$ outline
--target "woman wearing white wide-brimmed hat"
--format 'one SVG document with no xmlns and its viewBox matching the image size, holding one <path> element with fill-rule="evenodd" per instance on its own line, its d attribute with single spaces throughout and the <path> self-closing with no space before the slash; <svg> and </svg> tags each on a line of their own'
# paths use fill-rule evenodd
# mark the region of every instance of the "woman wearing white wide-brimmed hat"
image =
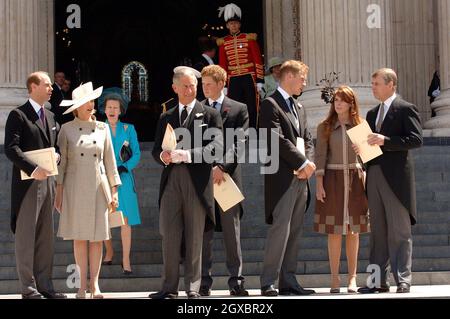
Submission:
<svg viewBox="0 0 450 319">
<path fill-rule="evenodd" d="M 102 261 L 102 242 L 111 238 L 108 220 L 109 206 L 118 206 L 117 193 L 117 188 L 121 183 L 117 168 L 109 129 L 106 124 L 95 120 L 94 113 L 94 101 L 102 94 L 102 87 L 94 90 L 91 82 L 82 85 L 73 91 L 71 100 L 65 100 L 61 102 L 62 106 L 71 106 L 64 114 L 73 112 L 75 116 L 74 120 L 63 125 L 60 131 L 58 139 L 58 145 L 60 149 L 61 159 L 58 170 L 55 207 L 60 213 L 58 236 L 68 240 L 74 240 L 74 257 L 79 270 L 81 284 L 76 298 L 86 298 L 88 260 L 90 273 L 90 290 L 92 298 L 102 298 L 98 284 L 99 273 Z"/>
</svg>

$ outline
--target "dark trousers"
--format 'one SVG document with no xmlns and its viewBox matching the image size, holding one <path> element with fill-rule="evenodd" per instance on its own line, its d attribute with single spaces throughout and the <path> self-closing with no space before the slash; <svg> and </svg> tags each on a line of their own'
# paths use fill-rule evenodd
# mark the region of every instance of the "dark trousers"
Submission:
<svg viewBox="0 0 450 319">
<path fill-rule="evenodd" d="M 408 211 L 400 202 L 391 189 L 384 176 L 380 166 L 369 166 L 367 181 L 368 200 L 369 204 L 371 228 L 370 239 L 370 263 L 379 265 L 381 269 L 381 286 L 389 286 L 389 277 L 390 271 L 392 271 L 396 284 L 404 283 L 411 284 L 412 276 L 412 237 L 410 217 Z"/>
<path fill-rule="evenodd" d="M 161 200 L 159 225 L 162 238 L 163 264 L 162 291 L 169 292 L 178 292 L 179 279 L 180 275 L 179 265 L 181 258 L 180 250 L 184 237 L 185 249 L 184 272 L 184 283 L 186 292 L 198 292 L 200 288 L 201 278 L 201 263 L 203 236 L 206 217 L 207 213 L 197 194 L 194 184 L 187 168 L 185 164 L 180 164 L 173 167 L 169 177 L 163 194 Z"/>
<path fill-rule="evenodd" d="M 230 276 L 228 282 L 229 288 L 232 289 L 238 286 L 242 286 L 244 282 L 244 278 L 242 275 L 242 255 L 240 239 L 240 214 L 241 210 L 240 205 L 237 205 L 225 212 L 221 210 L 216 202 L 216 209 L 220 210 L 219 214 L 216 213 L 216 217 L 220 218 L 220 222 L 222 227 L 223 239 L 226 257 L 226 266 Z M 213 281 L 211 271 L 213 263 L 213 246 L 214 228 L 204 233 L 203 241 L 202 262 L 202 277 L 201 286 L 211 288 Z"/>
<path fill-rule="evenodd" d="M 25 295 L 36 291 L 53 292 L 52 275 L 54 244 L 53 215 L 54 183 L 54 178 L 50 178 L 44 181 L 33 181 L 22 202 L 16 225 L 15 242 L 16 266 L 21 287 L 21 293 Z"/>
<path fill-rule="evenodd" d="M 257 107 L 258 103 L 256 89 L 256 85 L 253 78 L 250 74 L 239 76 L 235 76 L 230 78 L 228 88 L 228 97 L 235 100 L 247 105 L 249 116 L 249 126 L 255 128 L 257 127 L 257 120 L 258 116 Z"/>
</svg>

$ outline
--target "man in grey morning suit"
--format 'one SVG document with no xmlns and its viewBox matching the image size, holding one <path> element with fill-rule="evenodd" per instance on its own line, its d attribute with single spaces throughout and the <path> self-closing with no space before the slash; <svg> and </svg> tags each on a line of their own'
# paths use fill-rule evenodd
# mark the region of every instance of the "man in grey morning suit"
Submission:
<svg viewBox="0 0 450 319">
<path fill-rule="evenodd" d="M 46 148 L 55 147 L 58 129 L 53 113 L 45 109 L 44 104 L 49 100 L 52 93 L 51 82 L 46 72 L 35 72 L 28 77 L 27 86 L 30 97 L 27 103 L 11 111 L 8 117 L 5 129 L 5 154 L 13 163 L 11 198 L 11 228 L 15 236 L 16 266 L 21 287 L 22 299 L 62 299 L 67 297 L 63 294 L 55 292 L 52 283 L 53 250 L 54 244 L 53 219 L 53 209 L 55 189 L 55 180 L 53 176 L 47 177 L 48 172 L 27 159 L 23 152 Z M 23 171 L 34 179 L 22 180 L 20 171 Z"/>
<path fill-rule="evenodd" d="M 300 61 L 290 60 L 282 64 L 280 72 L 280 85 L 273 95 L 262 102 L 260 114 L 260 128 L 268 129 L 267 142 L 271 157 L 277 156 L 279 161 L 279 170 L 275 173 L 265 175 L 265 199 L 266 221 L 270 226 L 266 240 L 263 272 L 260 279 L 261 283 L 261 295 L 266 296 L 277 296 L 278 292 L 274 287 L 275 282 L 279 277 L 279 294 L 284 295 L 308 295 L 314 293 L 314 290 L 303 289 L 296 280 L 297 257 L 299 248 L 299 242 L 303 224 L 303 218 L 309 204 L 309 187 L 308 180 L 315 171 L 315 166 L 312 162 L 314 150 L 312 137 L 307 127 L 306 114 L 303 107 L 293 99 L 293 95 L 299 95 L 306 84 L 308 67 Z M 297 142 L 300 137 L 304 140 L 305 154 L 301 153 L 297 147 Z M 279 149 L 271 149 L 271 135 L 275 136 L 279 143 Z"/>
<path fill-rule="evenodd" d="M 178 295 L 179 273 L 179 267 L 181 256 L 181 244 L 184 236 L 185 249 L 184 274 L 185 288 L 188 298 L 198 298 L 201 280 L 201 260 L 203 236 L 204 231 L 214 227 L 215 223 L 212 172 L 212 162 L 221 158 L 218 156 L 209 162 L 207 156 L 214 154 L 222 154 L 223 150 L 222 129 L 222 122 L 219 112 L 214 109 L 205 107 L 196 100 L 197 78 L 201 75 L 197 70 L 186 67 L 179 67 L 174 70 L 173 88 L 178 97 L 179 105 L 162 114 L 158 123 L 152 155 L 158 163 L 164 166 L 161 178 L 160 191 L 160 218 L 159 222 L 162 239 L 163 260 L 164 266 L 161 291 L 150 295 L 152 299 L 174 298 Z M 183 134 L 183 140 L 177 143 L 184 148 L 171 151 L 163 151 L 162 146 L 163 138 L 168 124 Z M 208 137 L 204 134 L 207 129 L 215 131 L 215 135 Z M 196 140 L 196 135 L 200 135 L 200 140 Z"/>
<path fill-rule="evenodd" d="M 219 184 L 224 180 L 223 173 L 228 173 L 242 192 L 242 184 L 241 167 L 238 161 L 238 156 L 242 155 L 245 147 L 246 133 L 249 126 L 249 117 L 246 105 L 228 98 L 224 95 L 223 90 L 227 77 L 226 71 L 218 65 L 210 65 L 202 69 L 202 87 L 206 100 L 201 103 L 207 106 L 215 108 L 221 113 L 224 130 L 224 160 L 214 165 L 213 172 L 214 183 Z M 216 202 L 216 231 L 222 231 L 226 256 L 226 264 L 230 276 L 228 283 L 230 295 L 237 296 L 247 296 L 248 292 L 244 289 L 244 278 L 242 274 L 242 256 L 240 238 L 240 222 L 243 212 L 242 202 L 236 205 L 225 212 L 221 210 L 220 206 Z M 211 271 L 213 261 L 212 252 L 214 230 L 212 229 L 204 234 L 202 261 L 202 280 L 200 292 L 202 296 L 210 295 L 213 281 Z M 234 131 L 237 137 L 228 138 L 226 134 Z"/>
<path fill-rule="evenodd" d="M 422 132 L 419 115 L 416 107 L 396 96 L 397 76 L 392 69 L 380 69 L 372 75 L 372 88 L 374 96 L 382 103 L 368 112 L 366 119 L 374 133 L 368 139 L 369 145 L 379 145 L 384 153 L 367 164 L 367 188 L 370 216 L 371 229 L 370 246 L 370 263 L 377 265 L 381 268 L 381 285 L 377 287 L 362 287 L 358 291 L 362 293 L 389 292 L 389 263 L 393 273 L 397 288 L 397 293 L 409 293 L 411 284 L 412 242 L 411 225 L 416 224 L 416 213 L 415 182 L 412 158 L 409 150 L 420 147 L 423 143 Z M 358 149 L 354 148 L 358 154 Z"/>
</svg>

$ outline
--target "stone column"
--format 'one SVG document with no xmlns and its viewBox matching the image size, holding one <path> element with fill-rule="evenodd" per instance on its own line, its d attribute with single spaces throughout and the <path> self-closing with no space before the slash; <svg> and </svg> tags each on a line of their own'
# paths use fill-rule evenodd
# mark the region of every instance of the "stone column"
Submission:
<svg viewBox="0 0 450 319">
<path fill-rule="evenodd" d="M 26 80 L 29 73 L 38 70 L 47 71 L 52 75 L 54 68 L 54 0 L 0 0 L 0 113 L 0 144 L 4 144 L 4 128 L 8 114 L 14 108 L 24 103 L 27 99 Z"/>
<path fill-rule="evenodd" d="M 301 52 L 300 33 L 301 35 L 299 8 L 300 10 L 300 4 L 299 0 L 264 0 L 265 25 L 265 57 L 266 63 L 271 58 L 275 56 L 300 59 L 301 57 Z"/>
<path fill-rule="evenodd" d="M 351 86 L 357 92 L 364 117 L 368 109 L 379 103 L 373 98 L 371 90 L 371 74 L 377 69 L 383 67 L 392 67 L 392 37 L 391 14 L 391 0 L 292 0 L 288 1 L 276 0 L 265 1 L 267 49 L 268 55 L 280 54 L 287 58 L 294 58 L 303 60 L 310 68 L 308 80 L 309 84 L 301 98 L 303 105 L 308 109 L 308 118 L 314 135 L 318 123 L 325 118 L 330 106 L 324 103 L 320 97 L 320 88 L 316 85 L 327 74 L 334 71 L 340 73 L 339 82 L 334 85 L 345 84 Z M 368 7 L 373 4 L 378 5 L 380 9 L 381 27 L 370 29 L 366 23 L 372 12 L 367 12 Z"/>
<path fill-rule="evenodd" d="M 450 136 L 450 0 L 437 0 L 438 23 L 440 67 L 440 87 L 441 93 L 439 97 L 433 102 L 431 106 L 436 112 L 436 116 L 425 123 L 424 135 L 426 136 L 437 137 Z"/>
<path fill-rule="evenodd" d="M 391 0 L 338 0 L 334 1 L 314 0 L 300 0 L 301 7 L 300 11 L 302 24 L 302 49 L 304 62 L 310 66 L 309 85 L 302 96 L 303 104 L 308 109 L 308 117 L 314 125 L 311 130 L 315 131 L 317 124 L 325 118 L 331 106 L 324 103 L 320 98 L 320 86 L 316 86 L 325 75 L 333 71 L 340 72 L 339 81 L 335 86 L 342 84 L 348 85 L 356 91 L 361 107 L 361 116 L 365 117 L 368 110 L 379 103 L 372 95 L 371 86 L 371 76 L 374 71 L 382 67 L 392 67 Z M 381 23 L 380 28 L 369 28 L 367 21 L 372 12 L 367 12 L 369 5 L 379 5 Z"/>
</svg>

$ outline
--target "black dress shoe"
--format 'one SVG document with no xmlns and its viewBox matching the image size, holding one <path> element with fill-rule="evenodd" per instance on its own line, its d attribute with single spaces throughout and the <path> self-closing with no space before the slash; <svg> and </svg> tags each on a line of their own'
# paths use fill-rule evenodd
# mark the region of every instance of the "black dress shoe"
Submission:
<svg viewBox="0 0 450 319">
<path fill-rule="evenodd" d="M 261 295 L 264 296 L 269 297 L 273 297 L 278 296 L 278 292 L 277 291 L 274 287 L 275 286 L 271 285 L 269 286 L 265 286 L 261 288 Z"/>
<path fill-rule="evenodd" d="M 22 299 L 45 299 L 45 297 L 43 295 L 36 291 L 35 291 L 33 292 L 32 292 L 28 294 L 22 294 Z"/>
<path fill-rule="evenodd" d="M 149 295 L 149 298 L 158 300 L 159 299 L 175 299 L 178 297 L 178 293 L 174 293 L 162 291 L 158 291 L 160 292 L 153 293 Z"/>
<path fill-rule="evenodd" d="M 400 283 L 397 288 L 397 293 L 410 293 L 410 285 L 406 283 Z"/>
<path fill-rule="evenodd" d="M 188 293 L 187 291 L 187 295 L 188 299 L 199 299 L 201 295 L 197 292 L 193 291 L 189 291 Z"/>
<path fill-rule="evenodd" d="M 248 291 L 242 286 L 238 285 L 230 289 L 230 295 L 233 296 L 249 296 L 249 295 Z"/>
<path fill-rule="evenodd" d="M 67 296 L 65 294 L 56 292 L 50 292 L 40 291 L 40 295 L 41 294 L 47 299 L 67 299 Z"/>
<path fill-rule="evenodd" d="M 364 294 L 381 293 L 386 293 L 390 291 L 390 288 L 387 286 L 383 286 L 378 288 L 376 287 L 371 288 L 367 287 L 362 287 L 358 289 L 358 293 Z"/>
<path fill-rule="evenodd" d="M 305 289 L 300 286 L 293 288 L 280 289 L 279 295 L 283 295 L 287 296 L 292 295 L 310 295 L 315 294 L 315 291 L 311 289 Z"/>
<path fill-rule="evenodd" d="M 201 286 L 199 290 L 199 294 L 202 296 L 210 296 L 211 294 L 211 289 L 207 286 Z"/>
</svg>

